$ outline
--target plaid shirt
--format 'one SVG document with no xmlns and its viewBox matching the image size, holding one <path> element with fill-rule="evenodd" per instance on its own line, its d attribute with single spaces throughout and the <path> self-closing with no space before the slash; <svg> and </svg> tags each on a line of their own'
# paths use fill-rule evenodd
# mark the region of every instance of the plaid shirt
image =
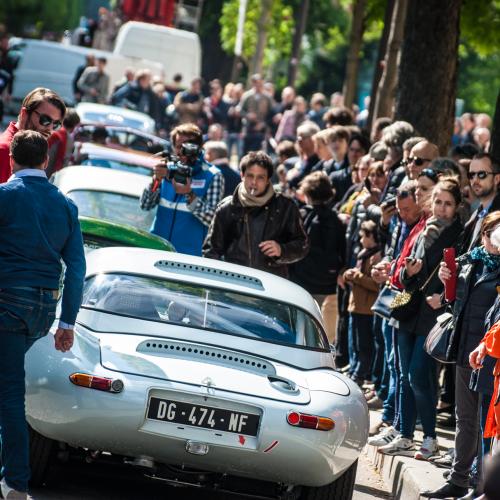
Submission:
<svg viewBox="0 0 500 500">
<path fill-rule="evenodd" d="M 214 175 L 205 195 L 202 197 L 195 196 L 193 200 L 187 207 L 196 218 L 206 226 L 209 227 L 215 213 L 216 207 L 223 197 L 224 191 L 224 177 L 220 171 Z M 160 200 L 160 189 L 152 191 L 153 182 L 152 181 L 143 193 L 140 202 L 141 209 L 146 210 L 150 210 L 158 205 Z"/>
</svg>

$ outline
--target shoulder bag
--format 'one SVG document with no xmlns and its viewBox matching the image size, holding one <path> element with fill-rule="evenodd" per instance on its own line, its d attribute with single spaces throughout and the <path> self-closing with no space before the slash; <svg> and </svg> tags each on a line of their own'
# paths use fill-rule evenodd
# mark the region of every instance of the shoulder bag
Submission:
<svg viewBox="0 0 500 500">
<path fill-rule="evenodd" d="M 404 321 L 418 313 L 422 297 L 423 292 L 439 268 L 439 262 L 438 264 L 421 287 L 419 289 L 412 291 L 404 290 L 397 292 L 394 298 L 390 304 L 391 313 L 391 317 L 399 321 Z"/>
<path fill-rule="evenodd" d="M 427 336 L 424 345 L 424 350 L 433 358 L 442 363 L 456 363 L 456 353 L 454 347 L 454 342 L 456 321 L 449 306 L 446 311 L 436 318 L 438 320 Z"/>
<path fill-rule="evenodd" d="M 385 319 L 390 319 L 391 315 L 391 310 L 390 306 L 399 290 L 397 290 L 391 287 L 389 283 L 388 283 L 380 290 L 376 300 L 370 310 L 375 314 Z"/>
</svg>

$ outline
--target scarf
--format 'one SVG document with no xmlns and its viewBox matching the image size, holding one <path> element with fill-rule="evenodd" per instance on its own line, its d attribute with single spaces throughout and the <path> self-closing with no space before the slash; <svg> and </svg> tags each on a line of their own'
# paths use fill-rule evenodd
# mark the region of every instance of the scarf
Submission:
<svg viewBox="0 0 500 500">
<path fill-rule="evenodd" d="M 423 232 L 423 240 L 425 250 L 429 249 L 432 245 L 439 237 L 445 229 L 451 225 L 454 221 L 454 219 L 450 220 L 439 219 L 433 216 L 432 216 L 427 220 L 425 228 Z"/>
<path fill-rule="evenodd" d="M 496 270 L 500 267 L 500 255 L 496 255 L 488 253 L 484 247 L 480 246 L 481 247 L 476 247 L 470 252 L 470 256 L 472 260 L 477 262 L 481 261 L 488 272 L 492 272 Z"/>
<path fill-rule="evenodd" d="M 272 184 L 270 182 L 265 192 L 261 196 L 256 196 L 251 194 L 246 190 L 243 181 L 239 185 L 237 194 L 239 200 L 243 207 L 249 208 L 258 207 L 262 207 L 266 205 L 271 199 L 275 194 L 275 192 Z"/>
</svg>

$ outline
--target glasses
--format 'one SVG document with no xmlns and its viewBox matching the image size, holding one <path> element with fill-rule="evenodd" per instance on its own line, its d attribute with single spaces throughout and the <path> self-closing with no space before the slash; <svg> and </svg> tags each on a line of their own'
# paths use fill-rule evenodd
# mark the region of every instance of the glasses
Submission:
<svg viewBox="0 0 500 500">
<path fill-rule="evenodd" d="M 32 111 L 37 114 L 39 118 L 39 123 L 44 127 L 48 127 L 46 126 L 52 125 L 53 130 L 57 130 L 61 127 L 62 123 L 60 120 L 55 120 L 53 119 L 49 116 L 45 114 L 39 112 L 35 110 Z"/>
<path fill-rule="evenodd" d="M 478 179 L 482 180 L 486 179 L 488 175 L 495 175 L 494 173 L 490 172 L 483 171 L 480 171 L 476 172 L 469 172 L 468 171 L 467 176 L 469 180 L 473 180 L 477 175 Z"/>
<path fill-rule="evenodd" d="M 433 160 L 429 159 L 421 158 L 417 157 L 409 157 L 408 160 L 408 165 L 409 163 L 413 163 L 417 166 L 422 166 L 425 162 L 429 162 Z"/>
<path fill-rule="evenodd" d="M 434 170 L 429 168 L 425 168 L 420 172 L 419 177 L 425 176 L 434 182 L 437 182 L 439 173 Z"/>
</svg>

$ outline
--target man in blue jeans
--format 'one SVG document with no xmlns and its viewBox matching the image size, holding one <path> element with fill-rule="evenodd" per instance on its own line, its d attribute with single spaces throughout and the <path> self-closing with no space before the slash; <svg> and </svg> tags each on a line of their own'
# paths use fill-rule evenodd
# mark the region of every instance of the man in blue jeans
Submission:
<svg viewBox="0 0 500 500">
<path fill-rule="evenodd" d="M 56 350 L 67 352 L 73 346 L 73 327 L 81 302 L 85 265 L 83 244 L 76 206 L 48 181 L 44 171 L 48 161 L 48 144 L 43 135 L 33 130 L 23 130 L 14 135 L 10 148 L 10 158 L 13 174 L 7 182 L 0 185 L 0 417 L 2 477 L 0 487 L 4 499 L 26 499 L 29 479 L 29 440 L 24 408 L 25 386 L 24 357 L 27 351 L 35 341 L 47 334 L 54 320 L 61 272 L 61 258 L 66 264 L 60 321 L 54 337 Z"/>
</svg>

